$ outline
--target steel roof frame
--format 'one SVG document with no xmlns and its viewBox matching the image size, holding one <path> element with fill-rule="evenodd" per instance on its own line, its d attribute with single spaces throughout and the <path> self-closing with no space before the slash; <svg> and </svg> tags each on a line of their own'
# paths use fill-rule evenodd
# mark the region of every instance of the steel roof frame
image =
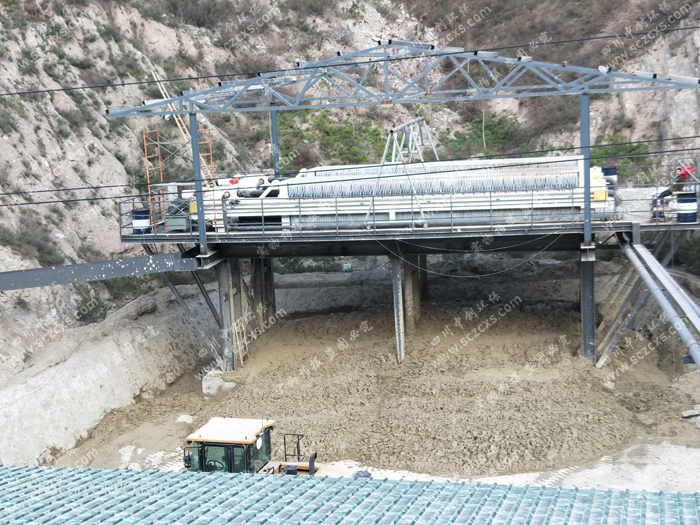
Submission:
<svg viewBox="0 0 700 525">
<path fill-rule="evenodd" d="M 700 87 L 700 79 L 677 76 L 662 78 L 648 72 L 622 73 L 602 66 L 597 69 L 536 61 L 526 55 L 516 58 L 499 56 L 496 52 L 472 51 L 451 47 L 438 47 L 421 43 L 387 40 L 374 47 L 312 62 L 299 63 L 296 68 L 262 73 L 249 79 L 223 82 L 215 88 L 183 92 L 180 97 L 148 103 L 142 106 L 107 110 L 108 117 L 164 116 L 177 114 L 268 111 L 272 105 L 278 110 L 311 109 L 342 107 L 553 96 L 695 88 Z M 414 75 L 403 75 L 394 65 L 407 60 L 422 60 L 423 68 Z M 367 82 L 374 67 L 384 76 L 381 85 L 376 87 Z M 499 79 L 498 65 L 506 65 L 509 71 Z M 481 81 L 471 70 L 475 64 L 482 75 Z M 322 85 L 326 93 L 313 93 L 312 88 Z"/>
</svg>

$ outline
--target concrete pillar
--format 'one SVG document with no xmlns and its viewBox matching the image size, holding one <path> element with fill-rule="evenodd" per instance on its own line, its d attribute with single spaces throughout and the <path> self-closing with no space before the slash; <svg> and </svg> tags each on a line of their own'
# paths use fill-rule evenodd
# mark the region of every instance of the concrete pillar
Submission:
<svg viewBox="0 0 700 525">
<path fill-rule="evenodd" d="M 428 300 L 428 284 L 427 259 L 427 255 L 423 254 L 418 256 L 419 258 L 419 263 L 420 271 L 419 269 L 420 287 L 420 298 L 423 302 Z"/>
<path fill-rule="evenodd" d="M 232 292 L 233 318 L 234 342 L 234 350 L 240 354 L 247 351 L 245 340 L 247 336 L 247 319 L 243 319 L 243 300 L 244 288 L 242 280 L 243 279 L 240 267 L 240 259 L 230 259 L 229 261 L 231 276 Z"/>
<path fill-rule="evenodd" d="M 400 261 L 397 257 L 391 257 L 393 289 L 393 297 L 397 353 L 397 360 L 400 365 L 404 357 L 404 320 L 403 295 L 402 291 L 403 285 L 403 280 L 402 269 Z"/>
<path fill-rule="evenodd" d="M 263 258 L 255 258 L 251 260 L 251 264 L 250 293 L 252 297 L 252 304 L 249 305 L 253 312 L 258 327 L 262 330 L 263 324 L 263 316 L 264 296 L 265 290 L 263 285 L 264 279 Z"/>
<path fill-rule="evenodd" d="M 217 265 L 221 322 L 222 320 L 221 334 L 223 345 L 223 353 L 224 371 L 229 371 L 233 370 L 235 365 L 233 336 L 234 324 L 237 318 L 234 311 L 234 303 L 231 298 L 238 292 L 233 283 L 231 268 L 231 260 L 227 259 Z"/>
<path fill-rule="evenodd" d="M 273 262 L 272 258 L 256 258 L 251 260 L 251 290 L 254 314 L 259 328 L 263 330 L 265 321 L 276 314 L 276 305 L 274 281 Z"/>
<path fill-rule="evenodd" d="M 264 279 L 263 283 L 265 291 L 265 303 L 264 318 L 267 319 L 276 315 L 276 302 L 274 278 L 274 259 L 270 258 L 265 258 L 263 261 Z"/>
<path fill-rule="evenodd" d="M 413 297 L 413 305 L 414 321 L 416 325 L 419 322 L 421 317 L 421 288 L 420 273 L 418 265 L 414 268 L 412 277 L 413 279 L 413 288 L 414 292 Z M 416 261 L 418 264 L 418 257 L 416 257 Z"/>
<path fill-rule="evenodd" d="M 405 324 L 407 334 L 415 334 L 416 326 L 420 319 L 420 288 L 419 265 L 419 258 L 415 255 L 404 256 L 403 273 L 403 277 L 404 295 L 403 300 L 404 304 Z"/>
</svg>

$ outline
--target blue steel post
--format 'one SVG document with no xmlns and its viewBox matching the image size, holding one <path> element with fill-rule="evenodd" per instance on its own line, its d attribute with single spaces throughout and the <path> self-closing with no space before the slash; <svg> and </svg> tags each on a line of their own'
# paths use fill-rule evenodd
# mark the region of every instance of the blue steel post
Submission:
<svg viewBox="0 0 700 525">
<path fill-rule="evenodd" d="M 590 95 L 583 93 L 580 97 L 580 124 L 581 130 L 580 134 L 581 146 L 581 153 L 584 158 L 583 163 L 584 189 L 584 244 L 590 244 L 592 240 L 591 213 L 591 207 L 590 194 L 591 190 L 590 169 Z"/>
<path fill-rule="evenodd" d="M 583 356 L 592 363 L 596 363 L 596 334 L 595 309 L 594 266 L 595 262 L 594 247 L 592 240 L 591 213 L 590 148 L 590 96 L 583 93 L 580 97 L 580 127 L 581 153 L 584 158 L 583 163 L 584 193 L 584 233 L 581 254 L 581 306 L 582 320 Z"/>
<path fill-rule="evenodd" d="M 280 154 L 278 137 L 278 133 L 277 110 L 273 108 L 270 112 L 271 124 L 272 146 L 274 172 L 275 178 L 280 178 Z"/>
<path fill-rule="evenodd" d="M 196 193 L 196 198 L 200 252 L 203 256 L 207 254 L 206 226 L 205 219 L 204 208 L 203 189 L 201 173 L 197 116 L 195 113 L 190 113 L 190 125 L 191 143 L 193 162 L 194 177 Z"/>
</svg>

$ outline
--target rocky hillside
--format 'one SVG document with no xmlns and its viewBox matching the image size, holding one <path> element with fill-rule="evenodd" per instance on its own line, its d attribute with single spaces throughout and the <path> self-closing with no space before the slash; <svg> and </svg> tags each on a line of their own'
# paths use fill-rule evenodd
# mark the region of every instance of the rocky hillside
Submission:
<svg viewBox="0 0 700 525">
<path fill-rule="evenodd" d="M 91 2 L 84 0 L 0 1 L 0 92 L 29 92 L 0 98 L 0 271 L 119 257 L 135 252 L 119 244 L 116 198 L 133 192 L 144 179 L 142 131 L 157 128 L 171 141 L 182 141 L 172 119 L 106 119 L 105 109 L 133 105 L 161 96 L 157 86 L 138 82 L 152 79 L 153 70 L 166 79 L 220 75 L 291 66 L 296 60 L 332 56 L 337 50 L 367 48 L 381 38 L 411 39 L 470 48 L 523 44 L 523 51 L 543 60 L 566 60 L 570 63 L 595 66 L 613 61 L 620 70 L 640 69 L 698 76 L 699 32 L 679 32 L 657 38 L 645 45 L 604 41 L 560 46 L 543 45 L 554 40 L 638 30 L 641 16 L 649 28 L 664 22 L 669 27 L 695 25 L 700 11 L 681 2 L 640 1 L 632 4 L 618 0 L 551 4 L 531 1 L 485 0 L 479 4 L 450 0 L 434 2 L 303 0 L 170 0 Z M 280 124 L 282 147 L 301 151 L 288 168 L 311 166 L 320 162 L 375 161 L 385 128 L 419 114 L 426 117 L 447 157 L 572 145 L 577 143 L 578 101 L 543 99 L 482 104 L 451 104 L 282 116 Z M 43 323 L 64 322 L 77 316 L 85 323 L 101 318 L 107 310 L 159 284 L 155 278 L 144 278 L 97 285 L 28 290 L 0 295 L 0 359 L 16 364 L 27 356 L 12 342 L 39 318 Z M 699 134 L 697 91 L 598 97 L 593 104 L 593 137 L 654 138 Z M 216 165 L 222 171 L 254 170 L 270 166 L 268 116 L 214 116 L 201 122 L 213 130 Z M 196 81 L 181 80 L 167 84 L 171 93 L 214 85 L 218 78 Z M 189 176 L 187 160 L 172 160 L 165 176 Z M 114 84 L 118 87 L 41 92 L 66 87 Z M 338 142 L 345 141 L 363 154 L 358 158 L 349 158 Z"/>
</svg>

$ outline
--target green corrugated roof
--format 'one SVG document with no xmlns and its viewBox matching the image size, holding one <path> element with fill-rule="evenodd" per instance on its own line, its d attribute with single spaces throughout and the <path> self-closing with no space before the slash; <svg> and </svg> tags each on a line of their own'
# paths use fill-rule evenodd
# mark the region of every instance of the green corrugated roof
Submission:
<svg viewBox="0 0 700 525">
<path fill-rule="evenodd" d="M 700 494 L 588 490 L 542 487 L 519 487 L 493 484 L 287 476 L 254 474 L 214 474 L 55 468 L 0 467 L 0 523 L 5 524 L 264 524 L 463 524 L 640 524 L 667 524 L 700 525 Z"/>
</svg>

